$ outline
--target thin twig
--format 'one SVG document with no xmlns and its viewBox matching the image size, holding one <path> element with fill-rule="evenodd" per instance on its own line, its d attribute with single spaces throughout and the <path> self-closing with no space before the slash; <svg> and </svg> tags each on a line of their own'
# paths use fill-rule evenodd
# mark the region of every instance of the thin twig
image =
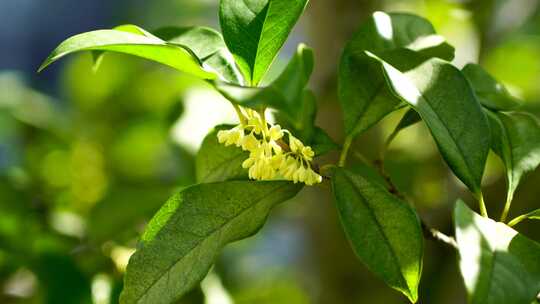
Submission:
<svg viewBox="0 0 540 304">
<path fill-rule="evenodd" d="M 378 159 L 374 161 L 373 162 L 375 166 L 378 170 L 380 175 L 384 178 L 388 186 L 388 188 L 389 192 L 401 199 L 406 200 L 405 196 L 400 192 L 393 182 L 389 174 L 385 170 L 383 161 L 379 159 Z"/>
<path fill-rule="evenodd" d="M 433 228 L 428 227 L 426 223 L 422 220 L 421 219 L 421 224 L 424 236 L 426 239 L 430 239 L 434 241 L 441 242 L 455 249 L 458 249 L 458 246 L 456 240 L 452 237 L 445 234 Z"/>
</svg>

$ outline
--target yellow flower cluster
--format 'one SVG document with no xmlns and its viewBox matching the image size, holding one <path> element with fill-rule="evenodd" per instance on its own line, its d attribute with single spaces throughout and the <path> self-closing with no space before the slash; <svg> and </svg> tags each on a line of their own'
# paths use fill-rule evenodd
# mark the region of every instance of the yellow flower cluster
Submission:
<svg viewBox="0 0 540 304">
<path fill-rule="evenodd" d="M 239 125 L 229 130 L 223 130 L 218 132 L 217 136 L 219 142 L 227 146 L 231 145 L 235 145 L 250 153 L 249 158 L 244 161 L 242 166 L 248 170 L 250 179 L 263 180 L 277 179 L 281 178 L 292 181 L 295 183 L 301 182 L 307 185 L 313 185 L 322 182 L 322 177 L 311 168 L 311 162 L 314 156 L 314 153 L 311 147 L 305 145 L 288 131 L 283 129 L 278 125 L 268 125 L 264 116 L 253 110 L 249 109 L 241 108 L 241 115 L 243 115 L 243 122 Z M 282 139 L 287 134 L 289 141 L 288 150 Z"/>
</svg>

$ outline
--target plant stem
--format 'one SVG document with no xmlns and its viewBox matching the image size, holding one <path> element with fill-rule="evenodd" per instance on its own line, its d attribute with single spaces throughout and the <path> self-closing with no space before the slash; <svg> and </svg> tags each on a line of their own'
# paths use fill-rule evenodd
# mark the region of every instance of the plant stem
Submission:
<svg viewBox="0 0 540 304">
<path fill-rule="evenodd" d="M 373 162 L 379 173 L 385 180 L 389 187 L 388 189 L 390 193 L 394 194 L 396 196 L 401 199 L 405 200 L 405 197 L 399 190 L 393 182 L 390 175 L 387 173 L 384 167 L 384 161 L 380 159 L 378 159 Z"/>
<path fill-rule="evenodd" d="M 239 106 L 236 104 L 231 102 L 232 105 L 235 110 L 238 117 L 242 125 L 246 125 L 246 119 L 241 111 Z"/>
<path fill-rule="evenodd" d="M 395 138 L 399 133 L 399 130 L 394 130 L 389 136 L 386 140 L 382 147 L 380 152 L 379 153 L 379 157 L 382 163 L 384 161 L 386 154 L 387 151 L 390 145 Z"/>
<path fill-rule="evenodd" d="M 484 199 L 483 194 L 480 192 L 478 196 L 479 206 L 480 211 L 482 216 L 488 218 L 487 208 L 486 207 Z"/>
<path fill-rule="evenodd" d="M 433 228 L 428 227 L 425 223 L 426 222 L 421 221 L 421 225 L 422 227 L 423 233 L 426 239 L 430 239 L 434 241 L 440 242 L 453 248 L 454 249 L 458 249 L 457 243 L 455 239 L 454 238 L 443 233 Z"/>
<path fill-rule="evenodd" d="M 528 217 L 528 214 L 524 214 L 524 215 L 519 216 L 515 218 L 508 223 L 508 226 L 512 227 L 516 225 Z"/>
<path fill-rule="evenodd" d="M 339 167 L 344 167 L 346 163 L 348 152 L 351 146 L 353 139 L 353 137 L 351 136 L 347 136 L 344 142 L 342 150 L 340 156 L 338 164 Z"/>
<path fill-rule="evenodd" d="M 502 212 L 501 216 L 500 221 L 504 223 L 506 220 L 508 216 L 511 205 L 513 198 L 509 195 L 508 194 L 506 201 L 503 212 Z"/>
</svg>

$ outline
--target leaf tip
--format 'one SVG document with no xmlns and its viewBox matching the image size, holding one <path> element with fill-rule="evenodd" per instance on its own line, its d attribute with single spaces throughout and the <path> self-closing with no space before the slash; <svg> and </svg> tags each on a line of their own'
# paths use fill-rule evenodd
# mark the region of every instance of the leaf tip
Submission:
<svg viewBox="0 0 540 304">
<path fill-rule="evenodd" d="M 44 61 L 42 64 L 41 64 L 37 70 L 37 73 L 41 73 L 50 63 L 49 60 Z"/>
</svg>

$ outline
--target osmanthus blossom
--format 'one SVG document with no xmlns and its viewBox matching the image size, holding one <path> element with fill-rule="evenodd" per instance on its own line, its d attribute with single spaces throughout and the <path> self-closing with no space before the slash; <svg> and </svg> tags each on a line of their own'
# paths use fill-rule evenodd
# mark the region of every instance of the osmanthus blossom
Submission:
<svg viewBox="0 0 540 304">
<path fill-rule="evenodd" d="M 234 145 L 250 153 L 248 158 L 242 164 L 243 168 L 248 169 L 249 177 L 255 180 L 262 180 L 283 179 L 292 181 L 295 183 L 301 182 L 307 185 L 313 185 L 322 182 L 322 177 L 312 169 L 311 165 L 314 155 L 312 148 L 303 144 L 300 140 L 295 137 L 287 130 L 283 129 L 278 125 L 272 125 L 267 123 L 264 115 L 250 109 L 244 108 L 239 108 L 240 124 L 229 130 L 223 130 L 218 132 L 217 136 L 219 142 L 227 146 Z M 286 135 L 288 138 L 288 148 L 283 140 Z"/>
</svg>

